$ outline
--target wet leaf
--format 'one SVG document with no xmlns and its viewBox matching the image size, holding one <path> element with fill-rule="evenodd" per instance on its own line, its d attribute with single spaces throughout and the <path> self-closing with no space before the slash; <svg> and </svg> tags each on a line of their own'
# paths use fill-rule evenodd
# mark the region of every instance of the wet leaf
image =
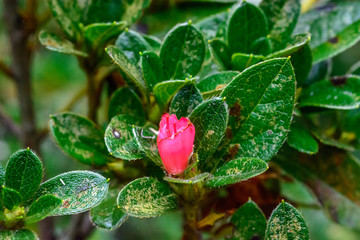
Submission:
<svg viewBox="0 0 360 240">
<path fill-rule="evenodd" d="M 54 51 L 62 53 L 86 57 L 89 55 L 87 53 L 76 49 L 75 48 L 74 44 L 68 40 L 64 39 L 63 39 L 55 34 L 51 33 L 48 32 L 43 30 L 39 34 L 39 40 L 42 45 L 48 49 Z"/>
<path fill-rule="evenodd" d="M 41 182 L 43 174 L 43 170 L 42 163 L 38 157 L 29 149 L 23 149 L 18 151 L 11 155 L 10 159 L 7 164 L 6 168 L 5 177 L 5 186 L 12 189 L 17 191 L 21 196 L 21 202 L 27 200 L 32 196 L 39 186 Z"/>
<path fill-rule="evenodd" d="M 105 143 L 109 152 L 112 156 L 126 160 L 134 160 L 138 159 L 143 158 L 145 154 L 139 147 L 137 143 L 133 132 L 133 128 L 145 125 L 145 120 L 140 118 L 136 116 L 121 114 L 123 115 L 118 115 L 112 118 L 111 121 L 107 127 L 105 133 Z"/>
<path fill-rule="evenodd" d="M 117 203 L 119 207 L 129 215 L 140 218 L 155 217 L 170 211 L 177 209 L 177 198 L 176 196 L 167 185 L 153 178 L 148 177 L 144 177 L 133 181 L 124 187 L 121 191 L 118 196 Z"/>
<path fill-rule="evenodd" d="M 189 117 L 190 121 L 194 124 L 195 130 L 194 153 L 198 153 L 199 162 L 199 166 L 201 170 L 210 172 L 217 165 L 218 159 L 211 158 L 212 155 L 216 150 L 220 142 L 224 135 L 228 120 L 228 109 L 227 105 L 223 99 L 215 98 L 203 102 L 191 113 Z"/>
<path fill-rule="evenodd" d="M 108 190 L 109 185 L 108 180 L 99 174 L 89 171 L 72 171 L 70 172 L 66 172 L 48 180 L 40 185 L 34 196 L 28 201 L 26 205 L 30 205 L 43 196 L 48 194 L 53 195 L 62 201 L 62 205 L 54 211 L 51 215 L 55 216 L 75 214 L 84 212 L 98 205 L 104 198 Z"/>
<path fill-rule="evenodd" d="M 224 72 L 215 73 L 208 76 L 199 82 L 196 85 L 198 89 L 202 92 L 206 92 L 218 89 L 222 89 L 226 87 L 228 83 L 232 81 L 234 77 L 238 75 L 240 73 L 237 71 L 222 71 Z"/>
<path fill-rule="evenodd" d="M 93 224 L 97 227 L 110 230 L 113 230 L 119 227 L 127 220 L 128 216 L 122 211 L 118 208 L 117 203 L 117 196 L 119 191 L 117 188 L 110 189 L 106 195 L 105 199 L 97 206 L 91 209 L 90 214 L 90 218 Z"/>
<path fill-rule="evenodd" d="M 256 239 L 264 239 L 265 235 L 266 226 L 267 224 L 265 215 L 257 205 L 256 203 L 251 200 L 248 201 L 238 209 L 236 211 L 231 218 L 231 222 L 235 228 L 234 235 L 233 239 L 245 240 Z"/>
<path fill-rule="evenodd" d="M 229 115 L 229 129 L 225 140 L 234 144 L 239 144 L 238 149 L 234 156 L 249 157 L 262 159 L 267 162 L 272 158 L 280 148 L 285 140 L 289 129 L 294 107 L 295 85 L 295 76 L 289 59 L 274 59 L 260 63 L 248 68 L 235 78 L 222 92 L 221 97 L 225 97 L 230 110 Z"/>
<path fill-rule="evenodd" d="M 141 101 L 137 94 L 134 91 L 127 87 L 123 87 L 118 89 L 113 93 L 109 105 L 108 115 L 108 119 L 110 119 L 115 116 L 121 114 L 126 114 L 140 117 L 141 118 L 145 119 L 145 112 L 142 105 Z"/>
<path fill-rule="evenodd" d="M 276 208 L 270 216 L 268 224 L 265 235 L 266 235 L 265 240 L 271 240 L 278 239 L 276 240 L 285 239 L 299 239 L 306 240 L 310 239 L 308 228 L 303 218 L 298 210 L 288 203 L 282 201 Z"/>
<path fill-rule="evenodd" d="M 27 213 L 25 220 L 26 224 L 34 223 L 39 221 L 51 215 L 60 207 L 62 203 L 61 199 L 58 198 L 52 195 L 44 195 L 32 203 Z"/>
<path fill-rule="evenodd" d="M 267 22 L 264 14 L 259 8 L 252 4 L 244 2 L 230 14 L 229 19 L 227 31 L 227 39 L 229 48 L 231 53 L 246 53 L 261 54 L 256 52 L 251 48 L 254 41 L 262 37 L 266 37 L 268 30 Z"/>
<path fill-rule="evenodd" d="M 182 80 L 170 80 L 172 81 L 167 81 L 156 84 L 153 89 L 155 97 L 161 109 L 164 109 L 169 103 L 174 96 L 182 87 L 191 82 L 189 82 Z"/>
<path fill-rule="evenodd" d="M 187 117 L 203 100 L 200 92 L 196 87 L 194 84 L 189 84 L 180 89 L 175 95 L 171 103 L 169 112 L 172 114 L 176 114 L 177 118 L 179 119 L 182 117 Z"/>
<path fill-rule="evenodd" d="M 260 159 L 252 158 L 238 158 L 227 163 L 215 171 L 212 177 L 209 178 L 206 182 L 206 186 L 211 188 L 222 187 L 227 185 L 232 184 L 246 180 L 256 176 L 264 172 L 269 168 L 266 162 Z"/>
<path fill-rule="evenodd" d="M 204 39 L 202 35 L 195 27 L 188 23 L 178 24 L 171 30 L 168 33 L 165 37 L 160 53 L 160 58 L 164 67 L 165 79 L 183 79 L 190 76 L 190 75 L 195 76 L 199 72 L 204 60 L 205 54 L 205 46 Z"/>
<path fill-rule="evenodd" d="M 49 124 L 52 135 L 60 147 L 69 155 L 79 161 L 86 164 L 98 166 L 104 165 L 112 159 L 108 154 L 103 138 L 103 132 L 91 121 L 78 115 L 71 113 L 63 113 L 61 114 L 51 115 Z"/>
</svg>

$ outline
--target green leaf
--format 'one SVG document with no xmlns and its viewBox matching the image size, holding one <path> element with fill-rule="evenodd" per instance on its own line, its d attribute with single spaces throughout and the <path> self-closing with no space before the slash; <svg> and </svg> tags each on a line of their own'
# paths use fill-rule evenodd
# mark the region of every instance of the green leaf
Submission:
<svg viewBox="0 0 360 240">
<path fill-rule="evenodd" d="M 152 50 L 158 53 L 160 50 L 162 43 L 162 41 L 158 38 L 152 35 L 147 35 L 143 34 L 142 36 L 151 47 Z"/>
<path fill-rule="evenodd" d="M 124 12 L 122 15 L 122 19 L 127 22 L 128 22 L 129 25 L 131 25 L 138 20 L 141 16 L 143 11 L 150 5 L 151 1 L 152 0 L 124 0 L 122 1 L 121 2 L 123 10 L 124 8 Z M 97 9 L 97 12 L 99 12 L 99 9 Z M 102 2 L 104 1 L 99 1 Z"/>
<path fill-rule="evenodd" d="M 330 58 L 342 52 L 350 47 L 360 39 L 359 35 L 360 17 L 360 2 L 340 2 L 327 6 L 329 7 L 320 8 L 307 12 L 300 17 L 295 32 L 301 33 L 304 32 L 308 32 L 312 35 L 312 39 L 310 45 L 313 51 L 314 63 Z"/>
<path fill-rule="evenodd" d="M 226 85 L 232 81 L 234 77 L 238 75 L 240 73 L 237 71 L 223 71 L 223 72 L 212 74 L 208 76 L 202 80 L 196 85 L 198 89 L 202 92 L 206 92 L 218 89 L 222 89 L 226 87 Z"/>
<path fill-rule="evenodd" d="M 209 177 L 211 176 L 211 174 L 207 172 L 206 172 L 196 175 L 196 176 L 189 179 L 173 178 L 174 177 L 165 176 L 164 179 L 165 181 L 173 183 L 182 184 L 194 184 L 199 182 L 204 181 Z"/>
<path fill-rule="evenodd" d="M 2 201 L 4 205 L 7 209 L 12 210 L 15 206 L 19 206 L 22 201 L 22 200 L 21 196 L 19 192 L 10 188 L 4 187 L 2 187 Z"/>
<path fill-rule="evenodd" d="M 39 240 L 38 236 L 33 232 L 27 229 L 22 229 L 18 230 L 0 230 L 0 238 L 4 240 Z"/>
<path fill-rule="evenodd" d="M 144 94 L 146 93 L 146 89 L 147 89 L 146 85 L 143 79 L 142 80 L 142 75 L 137 66 L 132 63 L 120 49 L 115 46 L 110 46 L 105 49 L 105 50 L 120 68 L 120 72 L 122 73 L 126 80 L 138 87 L 140 91 Z"/>
<path fill-rule="evenodd" d="M 111 119 L 111 121 L 107 127 L 105 133 L 105 143 L 109 152 L 112 156 L 126 160 L 133 160 L 140 159 L 144 157 L 144 153 L 139 147 L 137 143 L 132 129 L 136 126 L 142 126 L 145 124 L 145 120 L 140 118 L 136 116 L 128 115 L 117 115 Z"/>
<path fill-rule="evenodd" d="M 126 29 L 126 31 L 122 32 L 117 39 L 115 43 L 116 47 L 118 47 L 132 63 L 136 65 L 139 61 L 140 59 L 140 53 L 141 53 L 147 50 L 150 50 L 151 47 L 143 37 L 142 35 L 134 31 Z"/>
<path fill-rule="evenodd" d="M 189 84 L 180 89 L 176 94 L 173 99 L 170 106 L 170 111 L 168 111 L 172 114 L 176 114 L 177 118 L 179 119 L 182 117 L 187 117 L 203 100 L 200 92 L 196 87 L 194 84 Z"/>
<path fill-rule="evenodd" d="M 38 157 L 29 149 L 23 149 L 16 152 L 11 156 L 8 162 L 6 167 L 5 178 L 5 186 L 19 192 L 23 201 L 27 200 L 32 196 L 39 186 L 42 180 L 43 172 L 42 163 Z"/>
<path fill-rule="evenodd" d="M 325 80 L 314 83 L 310 87 L 303 90 L 299 100 L 299 107 L 320 107 L 332 109 L 354 109 L 360 107 L 360 77 L 351 75 L 349 76 L 334 77 L 329 80 Z"/>
<path fill-rule="evenodd" d="M 217 164 L 219 160 L 211 158 L 212 155 L 216 150 L 222 138 L 223 138 L 228 121 L 228 109 L 227 105 L 223 99 L 215 98 L 203 102 L 191 113 L 189 117 L 190 121 L 194 124 L 195 128 L 195 137 L 194 146 L 195 144 L 194 153 L 198 154 L 200 170 L 201 169 L 204 171 L 212 171 Z"/>
<path fill-rule="evenodd" d="M 288 142 L 289 146 L 290 146 L 301 152 L 309 154 L 316 154 L 318 151 L 318 144 L 317 142 L 305 128 L 298 126 L 291 126 L 291 130 L 288 135 Z"/>
<path fill-rule="evenodd" d="M 211 188 L 222 187 L 227 185 L 237 183 L 249 179 L 258 175 L 264 172 L 269 168 L 266 162 L 260 159 L 253 158 L 249 158 L 243 157 L 245 158 L 239 158 L 231 161 L 227 163 L 221 167 L 216 170 L 212 177 L 209 178 L 206 182 L 206 186 Z"/>
<path fill-rule="evenodd" d="M 267 37 L 262 37 L 256 40 L 251 44 L 251 48 L 252 50 L 260 55 L 265 55 L 263 56 L 270 54 L 272 51 L 272 47 L 271 42 L 269 38 L 269 36 L 265 36 Z"/>
<path fill-rule="evenodd" d="M 264 0 L 260 3 L 260 7 L 264 12 L 268 21 L 271 39 L 273 40 L 274 48 L 276 50 L 280 49 L 285 46 L 293 32 L 297 23 L 300 14 L 301 6 L 300 0 Z"/>
<path fill-rule="evenodd" d="M 100 48 L 107 44 L 107 43 L 115 38 L 121 33 L 123 32 L 127 24 L 125 21 L 115 22 L 115 21 L 111 23 L 96 23 L 88 25 L 84 28 L 84 37 L 87 42 L 92 48 L 93 49 L 97 50 L 97 48 Z"/>
<path fill-rule="evenodd" d="M 133 128 L 133 133 L 137 143 L 139 147 L 146 155 L 149 158 L 156 164 L 160 167 L 162 168 L 163 164 L 160 156 L 158 151 L 157 142 L 157 135 L 151 127 L 145 127 L 141 128 Z"/>
<path fill-rule="evenodd" d="M 53 195 L 44 195 L 32 203 L 27 213 L 25 220 L 26 224 L 37 222 L 51 215 L 61 206 L 62 202 L 61 200 Z"/>
<path fill-rule="evenodd" d="M 5 180 L 5 169 L 0 162 L 0 186 L 2 186 L 4 184 Z"/>
<path fill-rule="evenodd" d="M 169 103 L 175 94 L 184 86 L 191 82 L 189 82 L 182 80 L 170 80 L 172 81 L 167 81 L 156 84 L 153 89 L 154 93 L 154 95 L 161 109 L 164 109 Z"/>
<path fill-rule="evenodd" d="M 226 70 L 226 69 L 230 68 L 231 64 L 231 53 L 228 46 L 227 47 L 226 43 L 219 39 L 212 39 L 214 40 L 209 40 L 209 47 L 211 55 L 215 61 L 221 68 Z"/>
<path fill-rule="evenodd" d="M 269 59 L 279 57 L 285 57 L 289 56 L 305 46 L 310 40 L 310 34 L 299 34 L 291 37 L 285 46 L 284 49 L 279 50 L 267 56 L 266 59 Z"/>
<path fill-rule="evenodd" d="M 112 159 L 108 154 L 103 139 L 103 132 L 91 121 L 78 115 L 71 113 L 63 113 L 61 114 L 51 115 L 49 124 L 52 135 L 60 147 L 69 155 L 79 161 L 86 164 L 98 166 L 106 165 L 105 164 Z"/>
<path fill-rule="evenodd" d="M 31 200 L 27 204 L 31 204 L 42 196 L 50 194 L 58 198 L 62 201 L 62 205 L 54 211 L 51 215 L 55 216 L 75 214 L 84 212 L 98 205 L 104 198 L 108 190 L 109 185 L 108 180 L 99 174 L 89 171 L 72 171 L 61 174 L 42 183 Z"/>
<path fill-rule="evenodd" d="M 45 47 L 50 50 L 59 52 L 67 54 L 77 55 L 78 56 L 86 57 L 89 55 L 88 54 L 82 51 L 75 49 L 75 47 L 73 43 L 68 40 L 64 39 L 63 39 L 55 34 L 51 33 L 48 32 L 43 30 L 39 34 L 39 40 L 41 44 Z"/>
<path fill-rule="evenodd" d="M 273 157 L 280 148 L 285 140 L 289 129 L 294 107 L 295 89 L 295 76 L 289 59 L 274 59 L 260 63 L 248 68 L 235 78 L 222 92 L 221 97 L 225 97 L 230 110 L 229 115 L 229 126 L 225 141 L 231 141 L 239 147 L 233 156 L 252 157 L 261 159 L 268 161 Z"/>
<path fill-rule="evenodd" d="M 153 92 L 153 88 L 156 84 L 165 80 L 163 69 L 163 66 L 161 61 L 157 54 L 153 52 L 149 52 L 145 51 L 141 56 L 141 66 L 143 74 L 143 78 L 151 92 L 152 90 Z"/>
<path fill-rule="evenodd" d="M 298 210 L 288 203 L 284 202 L 279 204 L 270 216 L 268 224 L 265 235 L 266 235 L 265 240 L 283 239 L 299 239 L 306 240 L 310 239 L 308 228 L 303 218 Z"/>
<path fill-rule="evenodd" d="M 298 87 L 303 86 L 305 83 L 310 72 L 312 68 L 312 52 L 310 47 L 308 43 L 306 45 L 296 52 L 291 55 L 291 62 L 294 68 L 297 84 Z"/>
<path fill-rule="evenodd" d="M 265 215 L 257 205 L 256 203 L 251 200 L 248 201 L 238 209 L 236 211 L 231 218 L 230 222 L 234 225 L 235 229 L 234 235 L 234 239 L 248 240 L 253 239 L 264 239 L 265 235 L 266 226 L 267 224 Z"/>
<path fill-rule="evenodd" d="M 260 54 L 254 51 L 251 47 L 254 41 L 262 37 L 266 37 L 268 32 L 267 23 L 266 19 L 262 11 L 256 6 L 246 2 L 244 2 L 237 8 L 236 8 L 230 16 L 229 19 L 227 31 L 227 35 L 228 45 L 231 53 L 247 53 Z"/>
<path fill-rule="evenodd" d="M 64 4 L 64 1 L 60 0 L 48 0 L 48 3 L 51 10 L 52 14 L 67 36 L 72 40 L 77 41 L 80 39 L 80 35 L 81 31 L 78 23 L 80 14 L 80 12 L 75 13 L 72 11 L 68 11 L 70 10 L 68 5 L 70 2 Z M 77 8 L 77 3 L 75 3 L 73 7 Z"/>
<path fill-rule="evenodd" d="M 140 117 L 141 118 L 145 119 L 145 112 L 140 99 L 136 93 L 134 91 L 127 87 L 123 87 L 118 89 L 113 93 L 109 104 L 108 117 L 110 119 L 115 116 L 121 114 L 126 114 Z"/>
<path fill-rule="evenodd" d="M 90 214 L 90 218 L 93 224 L 97 227 L 110 230 L 113 230 L 119 227 L 127 220 L 128 216 L 122 211 L 117 207 L 117 200 L 118 190 L 114 188 L 109 190 L 106 195 L 105 199 L 97 206 L 91 209 Z"/>
<path fill-rule="evenodd" d="M 236 53 L 232 55 L 231 61 L 232 69 L 239 70 L 237 71 L 242 71 L 251 66 L 263 60 L 264 60 L 265 57 L 260 55 L 246 54 L 240 53 Z"/>
<path fill-rule="evenodd" d="M 170 211 L 177 209 L 177 198 L 176 196 L 167 185 L 153 178 L 145 177 L 133 181 L 124 187 L 120 192 L 118 196 L 117 203 L 119 207 L 131 216 L 143 218 L 150 217 L 155 217 Z"/>
<path fill-rule="evenodd" d="M 199 72 L 204 60 L 205 54 L 205 46 L 204 39 L 201 33 L 193 26 L 189 23 L 185 23 L 176 25 L 173 29 L 168 32 L 164 39 L 164 41 L 160 51 L 160 58 L 164 67 L 165 79 L 183 79 L 190 76 L 190 75 L 195 76 Z"/>
<path fill-rule="evenodd" d="M 224 39 L 226 35 L 226 25 L 228 17 L 228 11 L 224 11 L 217 14 L 215 14 L 203 19 L 195 24 L 195 25 L 203 34 L 206 40 L 210 40 L 216 38 L 220 38 Z"/>
</svg>

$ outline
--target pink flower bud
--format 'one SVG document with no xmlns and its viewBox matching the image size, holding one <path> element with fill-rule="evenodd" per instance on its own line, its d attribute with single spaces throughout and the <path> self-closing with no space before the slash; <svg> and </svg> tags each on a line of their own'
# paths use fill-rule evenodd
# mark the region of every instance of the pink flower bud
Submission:
<svg viewBox="0 0 360 240">
<path fill-rule="evenodd" d="M 189 158 L 193 151 L 193 146 L 195 135 L 195 128 L 188 118 L 182 117 L 179 121 L 175 115 L 170 115 L 167 113 L 162 116 L 160 123 L 159 133 L 157 138 L 157 142 L 159 153 L 165 168 L 168 173 L 173 174 L 179 174 L 183 173 L 187 166 Z"/>
</svg>

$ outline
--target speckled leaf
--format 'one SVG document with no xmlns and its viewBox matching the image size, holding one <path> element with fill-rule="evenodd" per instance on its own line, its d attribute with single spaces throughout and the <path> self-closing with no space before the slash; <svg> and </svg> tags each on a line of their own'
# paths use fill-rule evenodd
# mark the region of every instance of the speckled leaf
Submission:
<svg viewBox="0 0 360 240">
<path fill-rule="evenodd" d="M 260 55 L 246 54 L 240 53 L 236 53 L 232 55 L 231 61 L 232 69 L 240 71 L 242 71 L 251 66 L 263 60 L 264 60 L 265 57 Z"/>
<path fill-rule="evenodd" d="M 209 40 L 209 47 L 211 55 L 215 61 L 221 68 L 225 70 L 231 67 L 231 53 L 228 46 L 227 47 L 226 43 L 219 39 L 212 39 L 214 40 Z"/>
<path fill-rule="evenodd" d="M 248 68 L 235 78 L 222 92 L 221 97 L 226 97 L 226 101 L 230 109 L 229 118 L 229 127 L 226 140 L 238 145 L 238 150 L 232 155 L 246 157 L 252 157 L 262 159 L 267 162 L 272 158 L 280 148 L 285 140 L 289 129 L 294 107 L 295 87 L 295 76 L 289 59 L 274 59 L 260 63 Z"/>
<path fill-rule="evenodd" d="M 152 0 L 122 0 L 121 2 L 123 6 L 124 12 L 122 16 L 122 19 L 127 22 L 128 22 L 129 25 L 131 25 L 138 20 L 144 10 L 150 5 L 151 1 Z"/>
<path fill-rule="evenodd" d="M 313 50 L 314 62 L 319 62 L 324 59 L 332 57 L 350 47 L 360 39 L 358 35 L 360 22 L 360 2 L 343 2 L 345 1 L 334 4 L 331 4 L 326 7 L 314 9 L 300 16 L 298 24 L 295 30 L 298 33 L 307 32 L 311 33 L 312 38 L 309 44 Z"/>
<path fill-rule="evenodd" d="M 212 15 L 196 23 L 195 25 L 203 34 L 206 40 L 210 40 L 216 38 L 222 38 L 224 39 L 226 35 L 226 25 L 229 13 L 225 11 L 214 15 Z"/>
<path fill-rule="evenodd" d="M 360 76 L 351 76 L 334 77 L 330 80 L 324 80 L 313 84 L 308 88 L 304 89 L 300 97 L 299 102 L 299 107 L 320 107 L 332 109 L 354 109 L 360 107 Z"/>
<path fill-rule="evenodd" d="M 152 35 L 147 35 L 143 34 L 142 36 L 151 47 L 152 51 L 154 51 L 158 53 L 160 50 L 162 43 L 162 41 L 158 38 Z"/>
<path fill-rule="evenodd" d="M 240 73 L 236 71 L 224 71 L 218 73 L 212 74 L 208 76 L 202 80 L 196 85 L 198 89 L 202 92 L 206 92 L 214 90 L 217 90 L 225 88 L 227 84 L 231 82 L 235 76 L 236 76 Z"/>
<path fill-rule="evenodd" d="M 229 48 L 232 53 L 248 53 L 259 54 L 253 51 L 256 50 L 251 48 L 254 41 L 262 37 L 266 37 L 268 31 L 267 22 L 265 16 L 261 10 L 256 6 L 246 2 L 243 2 L 240 6 L 233 11 L 229 17 L 227 32 L 227 39 Z"/>
<path fill-rule="evenodd" d="M 58 198 L 53 195 L 44 195 L 32 203 L 27 213 L 25 220 L 26 224 L 37 222 L 51 215 L 60 207 L 62 203 L 61 199 Z"/>
<path fill-rule="evenodd" d="M 140 91 L 144 94 L 145 94 L 147 88 L 145 83 L 143 79 L 142 80 L 142 75 L 140 71 L 137 67 L 137 66 L 132 63 L 120 49 L 115 46 L 110 46 L 105 49 L 108 54 L 115 62 L 120 68 L 121 73 L 122 73 L 126 80 L 138 87 Z"/>
<path fill-rule="evenodd" d="M 153 88 L 156 84 L 165 80 L 163 69 L 163 66 L 161 61 L 157 54 L 153 52 L 144 52 L 141 56 L 141 66 L 143 74 L 143 77 L 150 91 L 153 91 Z"/>
<path fill-rule="evenodd" d="M 200 92 L 196 87 L 194 84 L 189 84 L 180 89 L 175 95 L 171 103 L 169 112 L 172 114 L 176 114 L 177 118 L 179 119 L 182 117 L 187 117 L 203 100 Z"/>
<path fill-rule="evenodd" d="M 289 38 L 294 30 L 298 20 L 300 13 L 301 7 L 300 0 L 264 0 L 260 3 L 260 7 L 264 12 L 268 21 L 271 39 L 273 40 L 274 48 L 276 50 L 280 49 L 285 46 Z"/>
<path fill-rule="evenodd" d="M 121 114 L 126 114 L 140 117 L 141 118 L 145 119 L 145 112 L 142 105 L 141 101 L 137 94 L 134 91 L 127 87 L 123 87 L 118 89 L 113 93 L 109 104 L 108 117 L 110 119 L 115 116 Z"/>
<path fill-rule="evenodd" d="M 140 53 L 141 53 L 147 50 L 150 50 L 151 47 L 143 37 L 142 35 L 134 31 L 130 30 L 126 30 L 120 34 L 115 43 L 116 47 L 118 47 L 132 63 L 136 65 L 139 62 L 140 58 Z"/>
<path fill-rule="evenodd" d="M 60 147 L 70 156 L 83 163 L 91 165 L 99 165 L 97 166 L 105 165 L 111 158 L 108 154 L 103 139 L 103 133 L 94 123 L 87 119 L 72 113 L 62 113 L 62 114 L 51 115 L 49 124 L 52 135 Z"/>
<path fill-rule="evenodd" d="M 282 201 L 276 208 L 270 216 L 268 224 L 265 235 L 265 239 L 268 240 L 294 239 L 306 240 L 310 239 L 308 228 L 303 218 L 298 210 L 288 203 Z"/>
<path fill-rule="evenodd" d="M 76 22 L 80 20 L 80 12 L 76 13 L 69 11 L 69 10 L 64 3 L 64 1 L 60 0 L 48 0 L 48 3 L 51 10 L 52 14 L 65 33 L 71 40 L 78 41 L 80 38 L 80 33 L 81 31 L 78 22 Z M 74 4 L 76 8 L 76 6 L 78 4 Z"/>
<path fill-rule="evenodd" d="M 194 184 L 198 182 L 205 181 L 209 176 L 210 178 L 211 174 L 207 172 L 205 172 L 188 179 L 175 178 L 167 176 L 165 177 L 164 178 L 165 181 L 178 184 Z"/>
<path fill-rule="evenodd" d="M 0 186 L 2 186 L 4 184 L 5 180 L 5 169 L 0 162 Z"/>
<path fill-rule="evenodd" d="M 137 126 L 142 126 L 145 124 L 145 120 L 140 118 L 136 116 L 128 115 L 117 115 L 111 119 L 111 121 L 107 127 L 105 133 L 105 143 L 111 155 L 115 157 L 120 158 L 127 160 L 134 160 L 139 159 L 145 156 L 144 152 L 140 149 L 137 143 L 133 132 L 133 128 Z"/>
<path fill-rule="evenodd" d="M 169 103 L 175 94 L 184 86 L 188 83 L 191 83 L 183 80 L 170 80 L 172 81 L 167 81 L 156 84 L 153 89 L 155 97 L 157 101 L 160 106 L 160 108 L 164 109 Z"/>
<path fill-rule="evenodd" d="M 153 178 L 145 177 L 133 181 L 124 187 L 121 191 L 118 196 L 117 203 L 120 208 L 124 211 L 131 216 L 143 218 L 150 217 L 155 217 L 170 211 L 177 209 L 177 198 L 175 193 L 173 193 L 169 187 L 163 183 Z"/>
<path fill-rule="evenodd" d="M 133 133 L 135 137 L 137 143 L 139 147 L 146 155 L 149 158 L 156 164 L 161 167 L 163 167 L 163 164 L 160 156 L 158 151 L 157 142 L 157 137 L 156 130 L 151 128 L 152 127 L 144 127 L 142 128 L 133 128 Z"/>
<path fill-rule="evenodd" d="M 296 52 L 291 55 L 291 62 L 294 68 L 297 84 L 298 88 L 299 87 L 303 86 L 306 81 L 309 74 L 312 68 L 312 52 L 310 47 L 308 43 L 306 45 Z"/>
<path fill-rule="evenodd" d="M 38 236 L 33 232 L 27 229 L 22 229 L 18 230 L 0 230 L 0 239 L 5 240 L 39 240 Z"/>
<path fill-rule="evenodd" d="M 297 126 L 291 126 L 291 130 L 288 135 L 288 142 L 289 146 L 290 146 L 301 152 L 309 154 L 316 154 L 318 151 L 318 144 L 317 142 L 312 136 L 305 128 Z"/>
<path fill-rule="evenodd" d="M 305 46 L 310 40 L 310 34 L 297 34 L 299 35 L 292 36 L 287 43 L 283 49 L 279 50 L 278 51 L 271 54 L 266 57 L 267 59 L 279 57 L 285 57 L 289 56 Z"/>
<path fill-rule="evenodd" d="M 265 235 L 266 226 L 267 224 L 265 215 L 257 205 L 256 203 L 250 200 L 238 209 L 236 211 L 231 218 L 231 222 L 235 228 L 234 235 L 233 239 L 243 240 L 260 239 L 264 239 Z"/>
<path fill-rule="evenodd" d="M 22 201 L 21 196 L 19 192 L 10 188 L 4 187 L 2 187 L 2 192 L 1 190 L 2 196 L 2 202 L 5 207 L 10 210 L 12 210 L 15 206 L 19 206 Z"/>
<path fill-rule="evenodd" d="M 160 51 L 160 58 L 164 67 L 165 79 L 183 79 L 190 76 L 190 75 L 195 76 L 199 71 L 203 63 L 205 55 L 205 46 L 204 39 L 202 35 L 195 27 L 187 23 L 176 25 L 173 29 L 169 31 L 167 35 L 165 36 L 163 44 Z"/>
<path fill-rule="evenodd" d="M 119 34 L 123 32 L 125 28 L 127 23 L 123 21 L 119 21 L 121 22 L 103 23 L 96 23 L 88 25 L 84 28 L 84 36 L 85 40 L 89 46 L 93 49 L 101 48 L 105 45 L 110 41 L 117 37 Z"/>
<path fill-rule="evenodd" d="M 75 47 L 73 43 L 68 40 L 64 39 L 63 39 L 55 34 L 51 33 L 48 32 L 43 30 L 39 34 L 39 40 L 41 44 L 45 47 L 50 50 L 67 54 L 77 55 L 78 56 L 86 57 L 89 56 L 85 52 L 75 49 Z"/>
<path fill-rule="evenodd" d="M 43 173 L 42 163 L 38 157 L 29 149 L 23 149 L 18 151 L 11 155 L 10 159 L 7 164 L 6 168 L 5 177 L 5 186 L 19 192 L 23 201 L 27 200 L 32 196 L 39 186 L 41 182 Z"/>
<path fill-rule="evenodd" d="M 121 226 L 127 219 L 128 215 L 126 214 L 117 207 L 117 201 L 118 189 L 114 188 L 109 190 L 105 198 L 97 207 L 91 209 L 90 214 L 90 218 L 92 222 L 96 227 L 111 230 L 113 230 Z"/>
<path fill-rule="evenodd" d="M 214 172 L 213 176 L 209 178 L 206 182 L 206 186 L 211 188 L 222 187 L 227 185 L 232 184 L 246 180 L 256 176 L 264 172 L 269 168 L 266 162 L 260 159 L 252 158 L 240 158 L 231 161 L 219 168 Z"/>
<path fill-rule="evenodd" d="M 218 160 L 210 158 L 215 151 L 224 135 L 228 120 L 228 109 L 227 105 L 223 99 L 218 98 L 214 98 L 203 102 L 191 113 L 189 117 L 190 121 L 194 124 L 196 133 L 195 134 L 194 149 L 194 153 L 198 153 L 199 163 L 199 167 L 204 171 L 211 171 L 216 165 Z"/>
<path fill-rule="evenodd" d="M 89 171 L 72 171 L 61 174 L 42 183 L 32 198 L 27 203 L 28 206 L 43 196 L 48 194 L 53 195 L 62 201 L 62 205 L 50 214 L 56 216 L 75 214 L 86 211 L 98 205 L 104 198 L 108 190 L 109 184 L 107 179 L 97 173 Z"/>
</svg>

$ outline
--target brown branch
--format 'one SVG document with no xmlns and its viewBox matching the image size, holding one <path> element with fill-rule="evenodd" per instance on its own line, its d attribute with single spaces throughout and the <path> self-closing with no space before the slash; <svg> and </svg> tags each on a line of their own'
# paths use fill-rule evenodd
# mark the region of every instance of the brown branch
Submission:
<svg viewBox="0 0 360 240">
<path fill-rule="evenodd" d="M 12 71 L 4 62 L 0 61 L 0 71 L 2 71 L 8 78 L 13 79 L 14 77 L 14 75 Z"/>
<path fill-rule="evenodd" d="M 6 115 L 4 111 L 0 108 L 0 124 L 9 132 L 15 136 L 20 140 L 21 138 L 21 134 L 20 127 L 14 123 L 12 119 Z"/>
</svg>

